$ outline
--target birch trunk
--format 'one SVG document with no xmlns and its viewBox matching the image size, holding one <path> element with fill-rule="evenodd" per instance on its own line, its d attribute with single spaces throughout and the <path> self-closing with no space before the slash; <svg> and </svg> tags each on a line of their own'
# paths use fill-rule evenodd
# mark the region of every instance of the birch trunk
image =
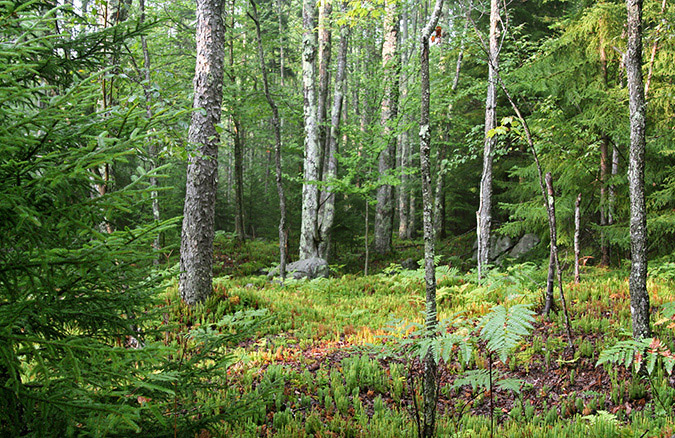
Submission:
<svg viewBox="0 0 675 438">
<path fill-rule="evenodd" d="M 613 226 L 615 219 L 616 190 L 616 188 L 613 182 L 609 187 L 608 212 L 608 224 Z M 617 147 L 613 145 L 612 152 L 612 160 L 611 175 L 613 181 L 617 174 L 618 176 L 619 164 L 619 151 Z"/>
<path fill-rule="evenodd" d="M 319 0 L 318 6 L 319 10 L 318 37 L 318 57 L 319 83 L 317 113 L 317 121 L 319 129 L 319 147 L 321 151 L 321 167 L 319 173 L 320 177 L 323 175 L 324 169 L 327 165 L 327 146 L 327 116 L 328 96 L 330 81 L 330 73 L 329 69 L 331 58 L 331 51 L 332 37 L 330 23 L 330 16 L 332 9 L 330 0 Z M 319 220 L 323 214 L 319 212 Z"/>
<path fill-rule="evenodd" d="M 157 139 L 152 135 L 148 140 L 148 155 L 150 171 L 151 176 L 149 180 L 151 188 L 150 194 L 152 206 L 153 219 L 156 224 L 160 221 L 160 208 L 157 188 L 158 186 L 158 180 L 153 171 L 157 168 L 158 153 L 157 155 Z M 145 81 L 143 87 L 146 100 L 146 116 L 149 121 L 152 117 L 152 112 L 151 105 L 152 95 L 150 87 L 151 83 L 150 68 L 151 67 L 150 58 L 146 37 L 142 34 L 141 39 L 141 45 L 143 56 L 143 72 Z M 140 25 L 143 26 L 145 19 L 145 0 L 140 0 L 139 4 L 140 12 Z M 157 234 L 153 242 L 152 246 L 155 251 L 160 251 L 160 234 Z M 152 264 L 159 265 L 158 253 Z"/>
<path fill-rule="evenodd" d="M 396 2 L 392 0 L 385 0 L 385 16 L 384 20 L 385 38 L 382 49 L 382 65 L 384 73 L 385 86 L 381 109 L 382 137 L 386 143 L 379 156 L 378 169 L 380 176 L 385 176 L 391 172 L 394 166 L 396 140 L 392 133 L 391 125 L 396 118 L 398 101 L 398 74 L 399 68 L 396 56 L 399 21 Z M 377 188 L 374 242 L 374 250 L 380 254 L 385 254 L 391 251 L 392 235 L 394 212 L 393 186 L 389 184 L 382 184 Z"/>
<path fill-rule="evenodd" d="M 436 183 L 436 188 L 434 194 L 434 230 L 436 238 L 439 239 L 443 238 L 444 224 L 444 203 L 445 199 L 444 192 L 444 180 L 445 170 L 443 162 L 445 158 L 446 146 L 445 144 L 440 144 L 438 150 L 438 169 Z"/>
<path fill-rule="evenodd" d="M 340 121 L 346 85 L 346 61 L 348 49 L 349 27 L 346 23 L 340 26 L 340 46 L 337 65 L 334 94 L 331 112 L 331 122 L 328 142 L 326 166 L 323 176 L 324 182 L 329 182 L 337 176 L 337 167 L 338 139 L 340 132 Z M 331 233 L 335 212 L 335 195 L 328 187 L 322 194 L 322 213 L 319 231 L 320 238 L 319 253 L 323 259 L 328 260 L 331 243 Z M 343 1 L 341 6 L 342 12 L 346 13 L 346 5 Z"/>
<path fill-rule="evenodd" d="M 580 236 L 580 215 L 581 193 L 579 193 L 575 205 L 575 216 L 574 214 L 575 222 L 574 245 L 575 264 L 574 265 L 574 280 L 577 285 L 580 281 L 580 269 L 579 265 L 580 253 L 580 244 L 579 240 Z"/>
<path fill-rule="evenodd" d="M 402 172 L 400 180 L 398 204 L 399 216 L 399 228 L 398 232 L 400 240 L 408 238 L 408 215 L 409 207 L 408 180 L 407 169 L 409 165 L 409 140 L 408 129 L 406 128 L 399 134 L 400 166 Z M 400 100 L 403 106 L 407 102 L 408 94 L 408 76 L 407 67 L 409 58 L 407 49 L 408 33 L 408 11 L 404 5 L 402 14 L 400 39 L 401 43 L 401 64 L 402 66 L 400 80 Z M 403 115 L 404 124 L 407 128 L 410 119 L 406 111 Z"/>
<path fill-rule="evenodd" d="M 649 317 L 650 305 L 648 292 L 646 287 L 647 269 L 647 234 L 644 178 L 645 160 L 645 101 L 642 71 L 642 0 L 627 0 L 627 27 L 628 39 L 625 63 L 629 96 L 630 126 L 630 146 L 628 176 L 630 203 L 631 271 L 629 282 L 633 335 L 637 339 L 650 337 L 650 326 Z"/>
<path fill-rule="evenodd" d="M 224 27 L 222 17 L 224 4 L 224 0 L 197 0 L 196 13 L 197 17 L 196 40 L 197 51 L 194 84 L 194 95 L 193 108 L 203 110 L 193 111 L 188 136 L 189 148 L 185 204 L 181 239 L 180 272 L 179 288 L 182 299 L 190 306 L 202 301 L 209 296 L 212 290 L 212 271 L 214 224 L 214 213 L 217 183 L 217 166 L 219 135 L 215 128 L 220 121 L 222 94 L 224 54 Z"/>
<path fill-rule="evenodd" d="M 436 288 L 434 253 L 435 239 L 433 225 L 433 203 L 431 183 L 431 172 L 429 158 L 431 132 L 429 111 L 430 105 L 429 59 L 429 38 L 439 19 L 444 0 L 437 0 L 430 19 L 422 31 L 420 38 L 421 113 L 420 118 L 420 162 L 422 183 L 425 262 L 425 285 L 426 293 L 425 326 L 426 336 L 432 337 L 436 335 L 437 325 Z M 423 396 L 424 406 L 422 429 L 420 435 L 424 437 L 435 436 L 436 406 L 438 398 L 437 367 L 431 349 L 424 358 Z"/>
<path fill-rule="evenodd" d="M 500 20 L 499 11 L 499 0 L 491 0 L 488 60 L 488 84 L 486 101 L 484 154 L 483 161 L 483 170 L 480 184 L 477 232 L 478 236 L 478 280 L 482 278 L 483 271 L 489 260 L 490 235 L 491 231 L 492 170 L 494 148 L 496 144 L 496 137 L 487 134 L 496 127 L 496 106 L 497 78 L 499 67 L 498 24 Z"/>
<path fill-rule="evenodd" d="M 243 174 L 244 136 L 238 108 L 239 103 L 237 95 L 232 97 L 234 101 L 230 109 L 233 132 L 234 177 L 235 219 L 235 232 L 236 238 L 240 241 L 245 241 L 244 206 L 244 198 L 243 193 L 244 189 Z M 231 84 L 234 89 L 238 88 L 237 78 L 234 71 L 234 54 L 235 0 L 232 0 L 230 4 L 230 32 L 228 45 L 229 49 L 229 67 L 228 76 Z"/>
<path fill-rule="evenodd" d="M 606 234 L 604 229 L 608 223 L 607 181 L 609 168 L 609 157 L 608 153 L 609 143 L 609 137 L 605 134 L 601 135 L 600 152 L 600 215 L 601 237 L 601 260 L 600 264 L 603 266 L 608 266 L 610 262 L 610 252 Z M 607 58 L 604 41 L 601 32 L 600 37 L 600 62 L 603 85 L 605 90 L 608 88 Z"/>
<path fill-rule="evenodd" d="M 304 179 L 302 193 L 302 200 L 301 227 L 299 253 L 300 259 L 319 256 L 318 247 L 319 241 L 317 220 L 319 193 L 318 186 L 321 157 L 319 144 L 315 79 L 315 64 L 317 49 L 316 35 L 314 31 L 314 8 L 315 2 L 308 0 L 303 0 L 303 44 L 302 61 L 304 102 L 303 107 L 305 131 L 304 152 Z"/>
<path fill-rule="evenodd" d="M 549 219 L 551 252 L 552 254 L 556 270 L 562 308 L 566 319 L 566 328 L 568 341 L 568 345 L 574 352 L 574 347 L 571 332 L 571 326 L 567 309 L 562 283 L 562 275 L 559 258 L 557 243 L 557 229 L 555 213 L 555 197 L 552 182 L 552 176 L 550 172 L 548 172 L 545 177 L 548 197 L 547 206 Z"/>
<path fill-rule="evenodd" d="M 264 56 L 260 25 L 258 17 L 256 4 L 254 0 L 250 0 L 252 8 L 253 14 L 252 18 L 256 27 L 256 31 L 258 54 L 263 80 L 263 84 L 266 98 L 272 112 L 272 123 L 274 131 L 275 141 L 275 159 L 276 183 L 279 201 L 280 217 L 278 229 L 280 258 L 279 273 L 283 284 L 286 272 L 287 251 L 286 214 L 286 200 L 283 187 L 281 154 L 282 144 L 280 119 L 277 105 L 271 95 Z"/>
</svg>

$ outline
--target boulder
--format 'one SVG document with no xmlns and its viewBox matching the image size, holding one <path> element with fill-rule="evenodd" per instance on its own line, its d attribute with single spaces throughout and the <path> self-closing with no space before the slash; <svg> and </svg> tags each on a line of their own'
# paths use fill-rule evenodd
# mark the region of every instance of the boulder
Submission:
<svg viewBox="0 0 675 438">
<path fill-rule="evenodd" d="M 403 261 L 400 263 L 401 267 L 405 270 L 415 270 L 419 269 L 419 265 L 417 261 L 415 259 L 411 258 L 407 258 L 407 259 Z"/>
<path fill-rule="evenodd" d="M 514 241 L 510 237 L 506 236 L 500 236 L 498 237 L 493 234 L 490 239 L 490 261 L 494 261 L 502 256 L 514 246 Z M 472 258 L 473 260 L 477 260 L 477 250 L 478 246 L 477 241 L 474 241 L 473 250 L 474 250 Z"/>
<path fill-rule="evenodd" d="M 325 278 L 329 278 L 329 266 L 326 260 L 316 257 L 301 260 L 288 264 L 286 267 L 287 276 L 297 279 L 307 278 L 311 280 L 320 277 Z M 272 270 L 268 273 L 268 277 L 273 277 L 279 274 L 279 270 L 278 267 Z"/>
<path fill-rule="evenodd" d="M 514 241 L 510 237 L 506 236 L 500 236 L 497 238 L 492 237 L 490 244 L 490 260 L 496 260 L 514 246 Z"/>
<path fill-rule="evenodd" d="M 524 255 L 532 250 L 540 241 L 539 237 L 535 234 L 529 233 L 521 237 L 517 244 L 512 248 L 508 255 L 513 258 L 518 258 Z"/>
</svg>

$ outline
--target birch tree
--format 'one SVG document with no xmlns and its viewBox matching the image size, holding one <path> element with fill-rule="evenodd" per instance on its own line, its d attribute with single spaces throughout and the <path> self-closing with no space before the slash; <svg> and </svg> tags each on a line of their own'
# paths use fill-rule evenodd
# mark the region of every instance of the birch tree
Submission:
<svg viewBox="0 0 675 438">
<path fill-rule="evenodd" d="M 393 187 L 386 179 L 394 167 L 396 140 L 391 125 L 397 116 L 398 94 L 398 72 L 397 45 L 399 21 L 396 2 L 392 0 L 386 0 L 385 7 L 384 29 L 385 33 L 382 51 L 382 65 L 384 73 L 385 83 L 384 94 L 381 106 L 381 113 L 382 137 L 385 142 L 384 148 L 380 153 L 378 163 L 378 169 L 381 178 L 385 180 L 378 188 L 376 197 L 377 201 L 376 208 L 374 240 L 374 250 L 380 254 L 385 254 L 391 251 L 393 221 L 394 217 L 394 206 Z"/>
<path fill-rule="evenodd" d="M 304 100 L 303 109 L 305 130 L 304 151 L 304 179 L 302 191 L 302 210 L 299 255 L 301 259 L 317 257 L 319 240 L 317 219 L 319 198 L 319 190 L 317 184 L 319 180 L 321 159 L 318 132 L 317 109 L 315 79 L 315 64 L 317 49 L 316 35 L 314 31 L 314 8 L 315 2 L 308 0 L 303 0 L 302 75 Z"/>
<path fill-rule="evenodd" d="M 642 70 L 642 0 L 626 0 L 627 10 L 627 30 L 628 36 L 627 49 L 624 60 L 626 69 L 629 98 L 630 126 L 630 146 L 628 176 L 630 203 L 631 269 L 629 283 L 633 336 L 637 339 L 650 337 L 650 325 L 649 321 L 650 301 L 646 286 L 647 272 L 647 238 L 645 192 L 644 180 L 645 164 L 645 100 Z"/>
<path fill-rule="evenodd" d="M 444 0 L 437 0 L 430 18 L 420 36 L 420 73 L 421 81 L 420 92 L 421 108 L 419 137 L 420 141 L 420 162 L 422 183 L 425 275 L 426 302 L 425 313 L 425 327 L 427 336 L 433 336 L 436 331 L 437 323 L 436 292 L 435 265 L 434 256 L 433 201 L 431 183 L 430 156 L 430 95 L 429 72 L 429 38 L 439 19 Z M 424 386 L 423 401 L 424 405 L 423 422 L 420 435 L 424 437 L 432 437 L 435 433 L 436 407 L 438 396 L 437 373 L 437 367 L 431 348 L 424 359 Z"/>
<path fill-rule="evenodd" d="M 337 63 L 334 91 L 331 113 L 331 121 L 326 152 L 327 157 L 323 173 L 323 181 L 328 183 L 337 176 L 337 167 L 338 139 L 340 132 L 340 123 L 346 84 L 346 66 L 348 49 L 349 25 L 345 22 L 340 27 L 340 45 Z M 331 231 L 335 214 L 335 195 L 329 187 L 321 194 L 321 204 L 319 232 L 320 240 L 319 253 L 322 258 L 327 259 L 330 253 Z M 342 14 L 346 12 L 346 3 L 342 2 L 341 7 Z"/>
<path fill-rule="evenodd" d="M 478 277 L 480 282 L 483 271 L 489 260 L 489 253 L 491 229 L 492 191 L 492 169 L 494 148 L 496 144 L 496 136 L 489 134 L 496 126 L 496 100 L 499 65 L 499 56 L 498 25 L 500 21 L 499 0 L 490 0 L 490 24 L 488 50 L 488 83 L 485 114 L 485 132 L 483 166 L 483 170 L 480 184 L 479 207 L 477 214 L 478 264 Z"/>
</svg>

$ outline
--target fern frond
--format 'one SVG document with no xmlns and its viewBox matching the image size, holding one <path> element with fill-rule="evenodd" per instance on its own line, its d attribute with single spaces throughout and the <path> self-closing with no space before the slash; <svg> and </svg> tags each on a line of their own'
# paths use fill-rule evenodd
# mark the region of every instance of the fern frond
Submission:
<svg viewBox="0 0 675 438">
<path fill-rule="evenodd" d="M 510 352 L 519 344 L 523 337 L 528 335 L 533 330 L 534 314 L 528 305 L 518 304 L 507 309 L 502 305 L 496 306 L 486 315 L 481 320 L 479 325 L 481 328 L 480 334 L 481 338 L 487 341 L 487 346 L 490 351 L 497 354 L 502 362 L 505 362 Z"/>
</svg>

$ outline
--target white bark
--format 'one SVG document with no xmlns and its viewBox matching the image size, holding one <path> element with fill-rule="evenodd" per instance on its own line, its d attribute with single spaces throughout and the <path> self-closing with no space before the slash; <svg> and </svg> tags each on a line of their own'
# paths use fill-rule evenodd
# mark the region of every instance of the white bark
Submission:
<svg viewBox="0 0 675 438">
<path fill-rule="evenodd" d="M 385 16 L 384 20 L 385 38 L 382 49 L 382 65 L 384 73 L 385 86 L 384 95 L 381 106 L 381 124 L 383 128 L 382 136 L 386 144 L 379 157 L 378 168 L 380 175 L 385 175 L 391 172 L 394 166 L 396 140 L 392 133 L 391 125 L 397 114 L 398 96 L 398 77 L 399 69 L 396 57 L 399 22 L 396 1 L 388 0 L 385 3 Z M 377 189 L 377 197 L 374 237 L 374 250 L 380 254 L 385 254 L 391 251 L 392 233 L 394 213 L 394 207 L 393 186 L 389 184 L 381 184 Z"/>
<path fill-rule="evenodd" d="M 496 127 L 496 98 L 498 81 L 499 61 L 498 22 L 500 22 L 499 9 L 499 0 L 491 0 L 488 63 L 488 83 L 485 114 L 485 134 L 483 164 L 483 170 L 480 185 L 477 231 L 478 237 L 478 278 L 480 282 L 485 267 L 489 261 L 489 254 L 491 226 L 492 192 L 492 168 L 494 148 L 496 144 L 496 137 L 487 134 Z"/>
<path fill-rule="evenodd" d="M 313 18 L 315 1 L 303 0 L 303 43 L 302 62 L 303 78 L 305 135 L 304 150 L 304 180 L 302 192 L 302 209 L 300 243 L 299 251 L 300 259 L 304 259 L 319 256 L 318 249 L 319 240 L 317 219 L 319 196 L 318 186 L 321 157 L 318 135 L 317 109 L 315 79 L 315 62 L 317 50 L 316 35 L 314 31 L 314 22 Z"/>
<path fill-rule="evenodd" d="M 434 9 L 428 22 L 422 31 L 420 38 L 421 113 L 420 118 L 420 161 L 422 184 L 424 241 L 425 255 L 425 284 L 426 294 L 425 329 L 428 336 L 434 336 L 437 327 L 436 286 L 434 252 L 435 239 L 433 225 L 433 203 L 431 183 L 431 173 L 429 156 L 430 148 L 430 122 L 429 45 L 429 38 L 439 19 L 443 4 L 443 0 L 437 0 Z M 437 373 L 437 365 L 433 356 L 433 352 L 429 351 L 424 360 L 423 424 L 420 436 L 428 437 L 435 436 L 436 406 L 438 396 Z"/>
<path fill-rule="evenodd" d="M 646 287 L 647 271 L 647 234 L 644 178 L 645 160 L 645 101 L 642 71 L 642 0 L 627 0 L 627 25 L 628 41 L 625 62 L 629 95 L 630 127 L 630 145 L 628 177 L 630 200 L 631 274 L 629 282 L 633 335 L 637 339 L 650 337 L 650 327 L 649 318 L 650 304 L 648 292 Z"/>
</svg>

